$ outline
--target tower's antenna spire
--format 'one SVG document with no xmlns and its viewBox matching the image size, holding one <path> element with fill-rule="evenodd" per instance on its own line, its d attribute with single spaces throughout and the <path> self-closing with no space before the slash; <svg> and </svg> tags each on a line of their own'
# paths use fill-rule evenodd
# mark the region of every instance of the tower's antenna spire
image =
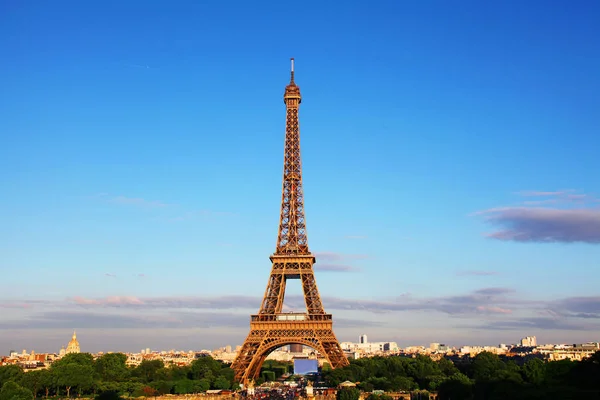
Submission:
<svg viewBox="0 0 600 400">
<path fill-rule="evenodd" d="M 289 59 L 291 60 L 291 83 L 294 83 L 294 58 Z"/>
</svg>

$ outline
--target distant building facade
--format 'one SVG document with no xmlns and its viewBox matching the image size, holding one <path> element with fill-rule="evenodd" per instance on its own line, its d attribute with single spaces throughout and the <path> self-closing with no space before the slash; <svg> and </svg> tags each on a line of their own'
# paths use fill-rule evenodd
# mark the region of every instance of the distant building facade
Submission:
<svg viewBox="0 0 600 400">
<path fill-rule="evenodd" d="M 537 340 L 536 336 L 528 336 L 526 337 L 521 339 L 520 345 L 524 347 L 533 347 L 537 346 Z"/>
<path fill-rule="evenodd" d="M 81 352 L 79 343 L 77 339 L 76 332 L 74 332 L 71 341 L 69 342 L 65 351 L 66 354 L 75 353 L 79 353 Z"/>
</svg>

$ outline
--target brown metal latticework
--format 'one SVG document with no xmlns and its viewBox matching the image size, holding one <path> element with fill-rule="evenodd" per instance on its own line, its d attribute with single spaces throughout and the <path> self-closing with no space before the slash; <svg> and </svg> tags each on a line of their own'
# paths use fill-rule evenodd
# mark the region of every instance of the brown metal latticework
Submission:
<svg viewBox="0 0 600 400">
<path fill-rule="evenodd" d="M 250 332 L 232 365 L 237 381 L 246 385 L 249 380 L 257 378 L 264 360 L 273 350 L 288 344 L 303 344 L 314 349 L 327 359 L 333 368 L 348 365 L 348 361 L 343 352 L 333 331 L 332 315 L 325 313 L 317 287 L 313 269 L 315 258 L 308 248 L 303 193 L 298 112 L 301 101 L 300 88 L 294 83 L 294 61 L 292 58 L 291 81 L 285 88 L 284 99 L 286 106 L 286 129 L 281 213 L 276 251 L 271 257 L 272 269 L 262 303 L 258 315 L 251 315 Z M 287 279 L 301 279 L 307 313 L 283 313 L 282 310 Z"/>
</svg>

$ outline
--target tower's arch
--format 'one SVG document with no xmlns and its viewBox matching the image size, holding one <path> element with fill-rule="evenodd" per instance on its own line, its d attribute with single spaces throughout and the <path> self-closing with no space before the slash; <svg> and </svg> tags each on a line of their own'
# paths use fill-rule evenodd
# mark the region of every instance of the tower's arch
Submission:
<svg viewBox="0 0 600 400">
<path fill-rule="evenodd" d="M 269 341 L 260 346 L 254 356 L 247 369 L 247 373 L 245 379 L 247 381 L 252 380 L 256 380 L 259 376 L 261 368 L 269 354 L 278 349 L 287 345 L 296 344 L 301 344 L 311 348 L 321 354 L 321 355 L 326 354 L 324 348 L 318 343 L 318 339 L 316 340 L 305 339 L 299 338 L 290 340 L 288 339 L 281 338 Z"/>
</svg>

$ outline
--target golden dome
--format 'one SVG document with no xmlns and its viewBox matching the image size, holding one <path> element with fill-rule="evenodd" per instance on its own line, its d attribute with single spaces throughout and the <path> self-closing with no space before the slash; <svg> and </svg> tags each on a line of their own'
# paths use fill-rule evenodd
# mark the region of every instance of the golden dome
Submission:
<svg viewBox="0 0 600 400">
<path fill-rule="evenodd" d="M 74 331 L 71 341 L 68 344 L 66 349 L 66 353 L 79 353 L 80 351 L 80 346 L 76 336 L 76 332 Z"/>
</svg>

